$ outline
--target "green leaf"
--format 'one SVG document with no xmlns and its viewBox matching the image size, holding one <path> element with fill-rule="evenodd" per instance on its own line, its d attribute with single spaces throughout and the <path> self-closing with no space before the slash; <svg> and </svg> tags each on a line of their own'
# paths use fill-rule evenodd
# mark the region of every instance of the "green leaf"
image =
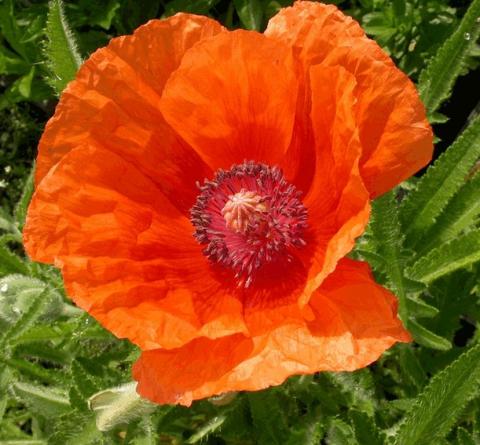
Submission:
<svg viewBox="0 0 480 445">
<path fill-rule="evenodd" d="M 120 4 L 119 0 L 109 0 L 99 3 L 94 2 L 90 4 L 88 20 L 89 24 L 97 25 L 101 27 L 106 30 L 109 30 L 112 24 L 112 21 L 121 5 Z"/>
<path fill-rule="evenodd" d="M 385 15 L 384 13 L 380 12 L 373 12 L 365 14 L 362 18 L 362 24 L 366 32 L 371 35 L 383 41 L 387 40 L 395 34 L 397 30 L 395 28 Z"/>
<path fill-rule="evenodd" d="M 0 208 L 0 229 L 1 231 L 5 231 L 18 237 L 18 240 L 21 241 L 21 235 L 18 230 L 11 216 L 1 207 Z"/>
<path fill-rule="evenodd" d="M 54 432 L 49 438 L 48 445 L 86 445 L 93 444 L 97 445 L 105 442 L 102 441 L 102 434 L 96 427 L 95 420 L 91 414 L 76 410 L 71 410 L 62 414 L 59 418 L 55 419 L 54 428 Z"/>
<path fill-rule="evenodd" d="M 378 428 L 373 418 L 369 416 L 364 412 L 357 410 L 349 410 L 349 416 L 352 421 L 353 428 L 355 433 L 355 436 L 359 444 L 378 445 L 385 445 L 385 438 L 382 433 Z"/>
<path fill-rule="evenodd" d="M 248 394 L 248 399 L 256 438 L 258 445 L 282 445 L 286 442 L 288 435 L 288 428 L 287 428 L 281 401 L 279 399 L 279 394 L 274 390 L 259 392 L 253 392 Z"/>
<path fill-rule="evenodd" d="M 27 439 L 23 440 L 21 439 L 19 440 L 10 440 L 0 441 L 1 445 L 48 445 L 47 441 L 42 440 L 38 440 L 34 439 L 30 440 L 31 439 Z"/>
<path fill-rule="evenodd" d="M 371 374 L 368 369 L 364 369 L 353 372 L 338 372 L 324 373 L 324 377 L 325 377 L 338 388 L 345 397 L 349 407 L 358 409 L 370 415 L 373 415 L 375 411 L 376 398 L 375 397 L 374 382 Z"/>
<path fill-rule="evenodd" d="M 4 359 L 4 362 L 7 365 L 14 368 L 22 374 L 27 377 L 32 377 L 35 379 L 40 380 L 47 383 L 54 384 L 58 381 L 58 374 L 32 362 L 23 359 L 15 358 Z"/>
<path fill-rule="evenodd" d="M 376 248 L 376 253 L 382 257 L 382 265 L 392 287 L 399 299 L 399 316 L 404 323 L 407 319 L 407 308 L 405 282 L 403 274 L 404 266 L 404 255 L 402 251 L 403 236 L 399 222 L 397 205 L 393 191 L 385 194 L 373 202 L 372 209 L 371 226 L 370 226 Z"/>
<path fill-rule="evenodd" d="M 35 167 L 33 167 L 30 172 L 25 182 L 20 200 L 18 202 L 15 208 L 14 217 L 15 217 L 15 221 L 20 230 L 22 230 L 25 220 L 28 206 L 32 196 L 34 189 L 34 173 Z"/>
<path fill-rule="evenodd" d="M 10 46 L 26 61 L 31 61 L 31 54 L 27 44 L 24 39 L 24 36 L 22 31 L 18 25 L 16 19 L 16 15 L 14 12 L 14 4 L 13 0 L 5 0 L 0 3 L 0 33 L 7 41 Z"/>
<path fill-rule="evenodd" d="M 107 331 L 95 328 L 86 330 L 79 335 L 79 333 L 75 332 L 75 324 L 70 322 L 60 322 L 53 325 L 37 325 L 32 327 L 16 338 L 13 342 L 14 345 L 35 342 L 47 342 L 51 340 L 59 340 L 72 337 L 72 335 L 82 340 L 97 340 L 103 342 L 110 339 L 110 335 Z"/>
<path fill-rule="evenodd" d="M 180 11 L 193 13 L 200 14 L 207 14 L 212 7 L 220 0 L 170 0 L 165 6 L 165 15 L 168 16 L 172 15 Z"/>
<path fill-rule="evenodd" d="M 466 234 L 431 251 L 425 256 L 421 258 L 407 270 L 408 277 L 425 283 L 429 283 L 441 277 L 459 269 L 464 268 L 480 260 L 480 229 L 476 229 Z"/>
<path fill-rule="evenodd" d="M 355 434 L 353 430 L 348 424 L 343 421 L 339 419 L 332 419 L 328 433 L 328 439 L 327 441 L 328 445 L 364 445 L 359 443 L 356 439 Z"/>
<path fill-rule="evenodd" d="M 222 426 L 226 419 L 225 415 L 220 415 L 213 418 L 204 425 L 197 430 L 186 442 L 188 444 L 194 444 L 202 441 L 207 438 L 207 436 L 217 430 Z"/>
<path fill-rule="evenodd" d="M 408 381 L 417 391 L 423 388 L 427 381 L 427 376 L 420 362 L 415 354 L 414 349 L 411 345 L 399 345 L 399 364 L 401 368 L 402 372 L 402 377 L 406 378 Z"/>
<path fill-rule="evenodd" d="M 116 387 L 101 391 L 91 396 L 88 401 L 89 408 L 95 412 L 97 429 L 101 431 L 108 431 L 118 425 L 122 424 L 151 413 L 157 407 L 153 403 L 141 398 L 136 391 L 137 382 L 132 382 Z"/>
<path fill-rule="evenodd" d="M 452 88 L 456 79 L 462 72 L 464 66 L 464 62 L 468 54 L 480 35 L 480 27 L 477 20 L 480 15 L 480 0 L 472 0 L 470 6 L 455 32 L 446 41 L 440 48 L 435 56 L 421 73 L 419 79 L 419 92 L 429 114 L 434 113 L 445 99 L 449 97 Z"/>
<path fill-rule="evenodd" d="M 31 97 L 32 85 L 35 73 L 35 67 L 32 67 L 27 74 L 26 74 L 19 79 L 17 83 L 17 88 L 20 95 L 27 99 Z"/>
<path fill-rule="evenodd" d="M 430 124 L 442 124 L 448 122 L 449 118 L 449 117 L 443 114 L 438 112 L 434 112 L 434 113 L 429 115 L 429 120 Z"/>
<path fill-rule="evenodd" d="M 35 67 L 32 67 L 29 72 L 22 76 L 16 79 L 0 97 L 0 110 L 4 109 L 11 106 L 13 104 L 27 99 L 31 99 L 32 91 L 32 85 L 34 78 L 35 71 Z"/>
<path fill-rule="evenodd" d="M 0 244 L 0 275 L 15 273 L 26 274 L 28 273 L 28 268 L 26 264 L 22 260 L 22 259 L 9 250 L 6 246 Z"/>
<path fill-rule="evenodd" d="M 121 3 L 121 7 L 119 11 L 120 15 L 118 22 L 116 22 L 116 28 L 120 25 L 120 32 L 123 34 L 131 33 L 135 29 L 149 20 L 158 16 L 158 12 L 160 7 L 160 3 L 165 4 L 164 0 L 123 0 Z"/>
<path fill-rule="evenodd" d="M 28 330 L 43 313 L 49 300 L 49 296 L 47 291 L 43 291 L 38 295 L 32 298 L 32 300 L 27 308 L 10 328 L 0 338 L 0 349 L 4 348 L 7 346 L 23 333 Z"/>
<path fill-rule="evenodd" d="M 415 298 L 412 296 L 407 296 L 406 302 L 409 314 L 416 318 L 432 318 L 438 315 L 439 311 L 437 308 L 430 305 L 417 298 Z"/>
<path fill-rule="evenodd" d="M 456 444 L 457 445 L 477 445 L 477 442 L 467 430 L 461 427 L 457 429 Z"/>
<path fill-rule="evenodd" d="M 52 343 L 31 343 L 17 344 L 14 341 L 15 351 L 15 355 L 28 357 L 30 359 L 37 359 L 50 362 L 51 364 L 56 363 L 64 365 L 69 365 L 71 362 L 71 355 L 64 349 L 52 347 Z M 46 326 L 42 324 L 36 326 Z M 56 375 L 60 375 L 58 372 Z"/>
<path fill-rule="evenodd" d="M 413 336 L 416 342 L 421 345 L 434 349 L 445 351 L 451 349 L 452 345 L 448 340 L 442 337 L 435 334 L 423 326 L 413 319 L 409 319 L 407 323 L 406 327 Z"/>
<path fill-rule="evenodd" d="M 480 174 L 476 174 L 473 179 L 467 182 L 452 199 L 438 218 L 436 222 L 420 240 L 417 244 L 417 251 L 421 254 L 425 253 L 442 244 L 453 239 L 460 233 L 477 222 L 480 215 L 480 178 Z"/>
<path fill-rule="evenodd" d="M 132 438 L 131 445 L 156 445 L 160 442 L 158 434 L 156 430 L 156 422 L 152 419 L 156 416 L 152 415 L 151 416 L 147 416 L 142 419 L 139 426 L 141 431 L 142 432 L 138 433 Z"/>
<path fill-rule="evenodd" d="M 448 434 L 461 412 L 468 402 L 478 395 L 480 379 L 480 344 L 476 344 L 469 351 L 465 352 L 447 368 L 435 375 L 421 395 L 417 397 L 415 404 L 407 414 L 397 433 L 395 445 L 422 445 L 433 444 Z"/>
<path fill-rule="evenodd" d="M 247 29 L 260 31 L 262 26 L 263 20 L 263 13 L 264 13 L 262 4 L 260 0 L 234 0 L 234 4 L 238 15 L 241 21 L 243 26 Z"/>
<path fill-rule="evenodd" d="M 15 322 L 21 315 L 27 311 L 33 301 L 44 291 L 46 286 L 44 282 L 28 276 L 17 274 L 11 274 L 0 278 L 0 293 L 2 297 L 0 300 L 0 318 L 6 316 Z"/>
<path fill-rule="evenodd" d="M 59 95 L 66 86 L 68 82 L 74 79 L 76 73 L 82 62 L 73 34 L 68 24 L 65 14 L 62 0 L 51 0 L 49 4 L 49 9 L 47 19 L 46 33 L 48 40 L 45 51 L 52 74 L 49 80 L 50 84 Z"/>
<path fill-rule="evenodd" d="M 463 133 L 450 147 L 446 152 L 442 154 L 417 183 L 417 188 L 408 194 L 401 206 L 400 219 L 407 235 L 407 244 L 411 245 L 420 240 L 425 231 L 430 228 L 450 200 L 463 185 L 470 170 L 480 155 L 480 115 L 474 119 Z"/>
<path fill-rule="evenodd" d="M 33 410 L 38 413 L 44 416 L 55 416 L 67 411 L 71 408 L 68 399 L 61 390 L 50 387 L 40 386 L 19 382 L 14 382 L 12 386 L 13 393 Z"/>
<path fill-rule="evenodd" d="M 89 375 L 81 364 L 78 360 L 74 360 L 71 365 L 71 372 L 75 386 L 75 388 L 80 396 L 82 397 L 82 406 L 78 408 L 87 408 L 87 404 L 86 400 L 95 393 L 100 391 L 91 375 Z M 73 403 L 71 404 L 76 407 Z"/>
<path fill-rule="evenodd" d="M 302 417 L 303 418 L 290 428 L 289 435 L 286 445 L 296 445 L 300 444 L 305 445 L 319 445 L 325 433 L 325 427 L 322 421 L 322 417 L 321 413 L 308 413 L 307 415 Z"/>
</svg>

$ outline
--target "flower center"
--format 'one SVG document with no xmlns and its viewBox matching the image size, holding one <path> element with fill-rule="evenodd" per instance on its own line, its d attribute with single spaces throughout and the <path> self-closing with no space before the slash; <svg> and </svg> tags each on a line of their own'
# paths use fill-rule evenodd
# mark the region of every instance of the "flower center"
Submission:
<svg viewBox="0 0 480 445">
<path fill-rule="evenodd" d="M 195 229 L 194 237 L 202 244 L 206 245 L 204 253 L 210 260 L 232 269 L 240 286 L 249 287 L 255 276 L 264 265 L 281 261 L 291 261 L 290 249 L 304 246 L 303 232 L 307 226 L 307 211 L 300 199 L 301 193 L 291 184 L 287 182 L 279 168 L 247 161 L 242 164 L 233 166 L 229 171 L 219 170 L 212 181 L 207 181 L 200 187 L 200 193 L 195 204 L 191 210 L 191 219 Z"/>
<path fill-rule="evenodd" d="M 222 210 L 222 214 L 225 220 L 227 228 L 228 228 L 238 233 L 246 233 L 248 226 L 261 219 L 261 214 L 267 212 L 267 207 L 264 198 L 254 191 L 248 191 L 244 189 L 234 195 L 230 195 L 228 200 Z"/>
</svg>

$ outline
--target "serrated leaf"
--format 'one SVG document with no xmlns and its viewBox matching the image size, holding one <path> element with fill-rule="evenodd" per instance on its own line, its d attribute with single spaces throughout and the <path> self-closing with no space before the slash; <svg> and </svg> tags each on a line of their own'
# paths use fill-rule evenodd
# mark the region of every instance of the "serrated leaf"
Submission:
<svg viewBox="0 0 480 445">
<path fill-rule="evenodd" d="M 60 348 L 52 347 L 52 343 L 30 343 L 18 344 L 17 341 L 12 342 L 15 347 L 15 356 L 22 356 L 35 359 L 45 360 L 52 363 L 56 363 L 64 365 L 70 364 L 71 360 L 71 356 L 67 351 Z M 58 377 L 60 378 L 62 374 L 57 373 Z"/>
<path fill-rule="evenodd" d="M 399 364 L 402 370 L 402 374 L 408 381 L 417 391 L 423 388 L 427 381 L 427 376 L 420 362 L 416 356 L 413 349 L 411 345 L 402 345 L 399 349 Z"/>
<path fill-rule="evenodd" d="M 75 406 L 73 407 L 82 408 L 87 408 L 87 404 L 86 400 L 95 393 L 97 393 L 99 390 L 92 376 L 87 373 L 78 360 L 74 360 L 71 365 L 71 372 L 76 389 L 84 402 L 83 402 L 81 407 Z"/>
<path fill-rule="evenodd" d="M 198 429 L 186 442 L 188 444 L 193 444 L 198 443 L 207 438 L 209 434 L 210 434 L 217 430 L 222 426 L 226 419 L 225 415 L 220 415 L 214 417 L 205 424 Z"/>
<path fill-rule="evenodd" d="M 72 334 L 73 329 L 73 325 L 70 323 L 58 323 L 54 325 L 39 325 L 33 326 L 15 339 L 13 342 L 14 345 L 33 342 L 47 342 L 51 340 L 57 340 L 62 339 L 68 337 Z"/>
<path fill-rule="evenodd" d="M 402 202 L 400 216 L 407 238 L 407 245 L 415 244 L 432 225 L 454 195 L 463 185 L 468 172 L 480 156 L 480 115 L 474 119 L 463 133 L 450 147 L 446 152 L 442 154 L 417 183 L 417 188 L 408 194 Z"/>
<path fill-rule="evenodd" d="M 452 345 L 448 340 L 432 332 L 413 319 L 409 319 L 406 326 L 408 330 L 412 335 L 417 343 L 423 346 L 430 348 L 444 351 L 451 349 Z"/>
<path fill-rule="evenodd" d="M 54 428 L 54 432 L 49 438 L 48 445 L 80 445 L 99 444 L 103 434 L 96 428 L 95 420 L 91 413 L 87 413 L 76 410 L 70 410 L 55 420 Z"/>
<path fill-rule="evenodd" d="M 435 112 L 429 115 L 429 120 L 430 124 L 440 124 L 448 122 L 449 118 L 449 117 L 443 114 L 438 112 Z"/>
<path fill-rule="evenodd" d="M 39 386 L 21 382 L 16 382 L 12 384 L 12 390 L 16 396 L 36 412 L 44 416 L 56 416 L 69 410 L 70 406 L 68 399 L 62 391 L 51 387 Z"/>
<path fill-rule="evenodd" d="M 288 435 L 288 429 L 284 418 L 284 414 L 281 403 L 279 399 L 279 395 L 273 389 L 268 391 L 248 393 L 248 398 L 255 434 L 258 445 L 282 445 L 286 442 Z"/>
<path fill-rule="evenodd" d="M 418 396 L 414 405 L 407 414 L 396 435 L 395 445 L 425 445 L 435 443 L 446 436 L 456 421 L 462 410 L 468 402 L 478 395 L 480 386 L 480 344 L 477 344 L 468 351 L 464 353 L 444 370 L 435 375 L 423 392 Z"/>
<path fill-rule="evenodd" d="M 141 420 L 140 425 L 141 432 L 139 435 L 138 433 L 132 438 L 131 445 L 157 445 L 159 442 L 159 436 L 156 430 L 156 426 L 152 416 L 147 416 Z"/>
<path fill-rule="evenodd" d="M 39 297 L 40 293 L 46 292 L 44 297 L 46 304 L 42 313 L 42 317 L 47 318 L 51 318 L 55 316 L 60 312 L 63 305 L 62 299 L 59 294 L 47 287 L 46 283 L 38 279 L 29 276 L 18 274 L 11 274 L 0 278 L 0 319 L 10 319 L 9 324 L 17 321 L 28 309 L 34 300 Z"/>
<path fill-rule="evenodd" d="M 425 283 L 429 283 L 443 276 L 470 265 L 480 260 L 480 229 L 476 229 L 431 251 L 425 256 L 421 258 L 407 270 L 408 277 Z"/>
<path fill-rule="evenodd" d="M 82 62 L 74 36 L 68 24 L 65 14 L 62 0 L 51 0 L 49 3 L 49 9 L 47 19 L 46 33 L 48 40 L 45 51 L 49 64 L 52 75 L 48 80 L 57 93 L 60 94 L 69 82 L 74 79 L 76 73 Z"/>
<path fill-rule="evenodd" d="M 300 444 L 305 445 L 318 445 L 325 434 L 325 427 L 322 420 L 322 415 L 319 413 L 309 413 L 294 425 L 290 430 L 288 439 L 285 445 L 296 445 Z"/>
<path fill-rule="evenodd" d="M 461 74 L 464 67 L 464 62 L 471 49 L 477 40 L 480 34 L 480 27 L 477 20 L 480 15 L 480 0 L 473 0 L 468 10 L 455 31 L 440 48 L 437 53 L 427 66 L 421 73 L 419 79 L 419 92 L 429 114 L 434 113 L 445 99 L 449 97 L 451 90 L 456 79 Z"/>
<path fill-rule="evenodd" d="M 353 430 L 348 424 L 343 421 L 339 419 L 333 419 L 330 424 L 327 441 L 328 445 L 361 445 L 356 439 L 355 434 Z"/>
<path fill-rule="evenodd" d="M 413 317 L 418 318 L 432 318 L 439 314 L 439 310 L 438 309 L 428 304 L 417 298 L 411 296 L 407 296 L 406 302 L 409 314 Z"/>
<path fill-rule="evenodd" d="M 31 327 L 35 322 L 43 313 L 46 308 L 49 299 L 47 291 L 42 291 L 40 294 L 33 298 L 28 307 L 0 338 L 0 349 L 8 347 L 10 343 Z"/>
<path fill-rule="evenodd" d="M 417 244 L 417 251 L 421 254 L 427 252 L 440 245 L 452 239 L 464 230 L 477 222 L 480 215 L 480 174 L 476 174 L 473 179 L 464 184 L 455 196 L 451 200 L 440 215 L 435 223 L 419 241 Z"/>
<path fill-rule="evenodd" d="M 54 384 L 58 382 L 58 377 L 57 373 L 51 371 L 43 367 L 29 361 L 17 358 L 12 358 L 8 359 L 4 359 L 4 363 L 12 368 L 14 368 L 26 377 L 30 377 L 47 383 Z"/>
<path fill-rule="evenodd" d="M 238 15 L 243 25 L 246 29 L 260 31 L 262 26 L 264 10 L 263 12 L 263 6 L 260 0 L 234 0 L 234 4 Z"/>
<path fill-rule="evenodd" d="M 359 444 L 378 445 L 385 445 L 385 437 L 375 423 L 374 419 L 366 414 L 367 413 L 357 410 L 349 410 L 349 416 L 352 422 L 352 425 L 354 430 L 355 436 Z"/>
<path fill-rule="evenodd" d="M 403 272 L 405 263 L 402 244 L 403 240 L 403 236 L 398 217 L 398 210 L 395 198 L 394 192 L 390 191 L 374 201 L 372 205 L 371 230 L 376 248 L 376 253 L 382 257 L 383 263 L 383 269 L 386 274 L 393 289 L 399 299 L 399 317 L 406 323 L 407 317 L 406 287 Z"/>
<path fill-rule="evenodd" d="M 346 398 L 348 405 L 353 408 L 356 408 L 369 414 L 369 415 L 373 415 L 375 411 L 376 399 L 375 394 L 373 377 L 368 369 L 363 369 L 352 372 L 342 372 L 324 373 L 324 377 L 334 384 Z"/>
<path fill-rule="evenodd" d="M 456 445 L 477 445 L 477 443 L 471 434 L 465 429 L 461 427 L 457 429 L 456 441 Z"/>
</svg>

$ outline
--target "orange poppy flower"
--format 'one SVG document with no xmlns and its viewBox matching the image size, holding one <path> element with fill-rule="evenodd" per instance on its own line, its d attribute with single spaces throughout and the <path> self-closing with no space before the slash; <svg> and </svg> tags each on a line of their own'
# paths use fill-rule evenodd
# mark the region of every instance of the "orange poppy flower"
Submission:
<svg viewBox="0 0 480 445">
<path fill-rule="evenodd" d="M 255 390 L 282 383 L 288 376 L 326 370 L 353 370 L 368 365 L 395 342 L 410 340 L 397 317 L 396 297 L 374 282 L 368 264 L 344 258 L 367 223 L 371 199 L 392 188 L 431 160 L 432 134 L 413 84 L 355 22 L 334 7 L 302 0 L 271 19 L 264 34 L 240 30 L 230 32 L 209 18 L 183 14 L 147 23 L 130 36 L 118 37 L 89 57 L 65 91 L 40 141 L 35 190 L 23 235 L 28 254 L 36 260 L 60 267 L 68 295 L 113 333 L 137 344 L 143 352 L 133 371 L 140 394 L 156 402 L 190 404 L 193 400 L 229 391 Z"/>
</svg>

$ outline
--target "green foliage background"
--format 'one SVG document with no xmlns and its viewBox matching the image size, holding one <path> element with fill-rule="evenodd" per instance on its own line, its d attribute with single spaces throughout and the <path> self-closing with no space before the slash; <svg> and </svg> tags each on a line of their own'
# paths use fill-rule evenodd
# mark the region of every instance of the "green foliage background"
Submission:
<svg viewBox="0 0 480 445">
<path fill-rule="evenodd" d="M 0 445 L 81 444 L 152 444 L 367 445 L 480 444 L 480 346 L 478 328 L 480 317 L 480 225 L 480 123 L 479 106 L 462 111 L 461 131 L 448 136 L 455 141 L 420 178 L 413 178 L 374 202 L 371 224 L 351 256 L 369 261 L 379 281 L 394 291 L 399 299 L 399 314 L 416 343 L 395 346 L 371 367 L 352 373 L 330 373 L 290 378 L 284 385 L 261 392 L 196 402 L 191 409 L 170 406 L 156 407 L 137 398 L 132 391 L 130 369 L 139 352 L 129 342 L 116 339 L 68 301 L 64 293 L 61 278 L 55 269 L 28 261 L 22 252 L 21 231 L 32 189 L 31 172 L 37 142 L 44 124 L 52 113 L 58 96 L 83 59 L 114 36 L 128 33 L 151 18 L 172 15 L 178 10 L 211 15 L 230 28 L 264 29 L 268 18 L 291 0 L 80 0 L 63 3 L 59 0 L 0 0 Z M 340 0 L 333 2 L 360 21 L 367 32 L 387 50 L 402 69 L 416 81 L 435 129 L 458 115 L 447 106 L 453 90 L 460 91 L 466 73 L 479 75 L 480 0 Z"/>
</svg>

